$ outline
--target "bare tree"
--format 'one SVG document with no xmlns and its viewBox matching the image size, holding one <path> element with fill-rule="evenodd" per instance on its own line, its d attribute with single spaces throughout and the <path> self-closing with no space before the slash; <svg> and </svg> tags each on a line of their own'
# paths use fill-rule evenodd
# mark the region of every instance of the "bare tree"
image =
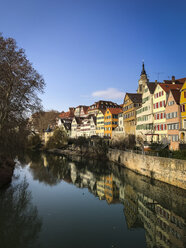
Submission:
<svg viewBox="0 0 186 248">
<path fill-rule="evenodd" d="M 23 125 L 30 112 L 38 111 L 41 107 L 41 101 L 37 94 L 42 93 L 45 85 L 44 80 L 40 74 L 34 69 L 32 65 L 27 58 L 23 49 L 18 48 L 15 40 L 11 38 L 4 38 L 0 33 L 0 148 L 2 152 L 2 147 L 8 149 L 9 144 L 8 139 L 16 132 L 21 132 L 20 128 L 26 125 Z"/>
<path fill-rule="evenodd" d="M 49 124 L 51 127 L 55 127 L 56 125 L 56 119 L 59 115 L 59 112 L 54 110 L 49 110 L 51 111 L 45 111 L 47 112 L 42 111 L 34 113 L 31 117 L 29 121 L 29 125 L 31 129 L 37 133 L 42 134 L 43 130 L 46 130 Z"/>
</svg>

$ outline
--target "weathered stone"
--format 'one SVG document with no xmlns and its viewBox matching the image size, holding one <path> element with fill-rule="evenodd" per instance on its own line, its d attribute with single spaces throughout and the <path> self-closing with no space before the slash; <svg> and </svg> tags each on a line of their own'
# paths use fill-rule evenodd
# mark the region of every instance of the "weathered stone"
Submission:
<svg viewBox="0 0 186 248">
<path fill-rule="evenodd" d="M 186 189 L 186 161 L 182 160 L 167 158 L 153 156 L 143 155 L 132 152 L 113 149 L 109 149 L 108 156 L 109 160 L 120 164 L 138 173 L 157 180 L 176 186 L 181 188 Z"/>
</svg>

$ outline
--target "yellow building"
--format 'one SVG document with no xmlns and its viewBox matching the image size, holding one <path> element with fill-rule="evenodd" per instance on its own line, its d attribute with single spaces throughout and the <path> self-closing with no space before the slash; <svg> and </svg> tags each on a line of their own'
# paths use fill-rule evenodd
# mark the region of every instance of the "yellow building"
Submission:
<svg viewBox="0 0 186 248">
<path fill-rule="evenodd" d="M 136 125 L 136 110 L 141 106 L 142 102 L 142 94 L 138 93 L 126 93 L 124 100 L 123 108 L 124 122 L 125 134 L 128 135 L 130 134 L 135 135 Z"/>
<path fill-rule="evenodd" d="M 97 194 L 100 200 L 106 199 L 105 198 L 105 177 L 103 176 L 99 178 L 101 179 L 97 181 Z"/>
<path fill-rule="evenodd" d="M 181 117 L 181 122 L 180 137 L 180 141 L 181 143 L 185 143 L 186 141 L 186 80 L 181 89 L 180 103 Z"/>
<path fill-rule="evenodd" d="M 112 137 L 112 132 L 118 125 L 118 114 L 123 112 L 121 108 L 107 108 L 107 109 L 104 116 L 104 128 L 105 136 Z"/>
<path fill-rule="evenodd" d="M 97 135 L 101 137 L 105 136 L 104 135 L 104 118 L 105 110 L 99 110 L 96 117 L 96 135 Z"/>
</svg>

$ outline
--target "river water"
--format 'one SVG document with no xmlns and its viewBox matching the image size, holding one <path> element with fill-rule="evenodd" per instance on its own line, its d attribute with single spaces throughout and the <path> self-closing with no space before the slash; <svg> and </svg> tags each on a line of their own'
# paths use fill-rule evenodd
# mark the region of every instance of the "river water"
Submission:
<svg viewBox="0 0 186 248">
<path fill-rule="evenodd" d="M 180 247 L 186 247 L 186 191 L 168 185 L 157 181 L 152 181 L 145 177 L 138 175 L 127 169 L 119 167 L 111 163 L 100 163 L 93 161 L 85 161 L 77 158 L 70 160 L 62 156 L 35 154 L 31 153 L 23 156 L 18 157 L 18 159 L 12 183 L 10 187 L 0 191 L 0 248 L 7 248 L 37 247 L 46 248 L 111 248 L 124 247 L 128 248 L 149 247 L 171 247 L 175 248 Z"/>
</svg>

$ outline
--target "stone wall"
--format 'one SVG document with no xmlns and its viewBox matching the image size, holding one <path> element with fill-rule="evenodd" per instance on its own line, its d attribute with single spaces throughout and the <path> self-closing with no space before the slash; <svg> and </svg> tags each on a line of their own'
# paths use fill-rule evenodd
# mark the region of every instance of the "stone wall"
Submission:
<svg viewBox="0 0 186 248">
<path fill-rule="evenodd" d="M 109 160 L 120 164 L 142 175 L 173 185 L 181 188 L 186 189 L 186 161 L 182 160 L 166 158 L 137 154 L 131 151 L 125 151 L 113 149 L 109 149 L 108 156 Z"/>
</svg>

